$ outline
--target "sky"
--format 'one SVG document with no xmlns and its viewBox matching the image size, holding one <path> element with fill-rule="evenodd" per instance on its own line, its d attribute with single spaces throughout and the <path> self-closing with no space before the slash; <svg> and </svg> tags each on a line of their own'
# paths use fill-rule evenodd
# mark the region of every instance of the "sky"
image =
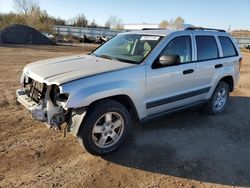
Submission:
<svg viewBox="0 0 250 188">
<path fill-rule="evenodd" d="M 48 14 L 57 17 L 63 18 L 67 20 L 76 16 L 81 13 L 82 13 L 86 16 L 88 20 L 95 20 L 97 24 L 104 25 L 110 15 L 114 15 L 122 19 L 123 23 L 127 24 L 130 23 L 150 23 L 157 24 L 164 20 L 168 20 L 181 16 L 185 21 L 185 23 L 192 24 L 198 26 L 227 29 L 230 27 L 232 29 L 246 29 L 250 30 L 250 0 L 208 0 L 204 1 L 200 0 L 122 0 L 124 1 L 118 0 L 39 0 L 40 6 L 42 10 L 46 10 Z M 12 11 L 14 12 L 12 0 L 0 0 L 0 12 L 5 13 Z"/>
</svg>

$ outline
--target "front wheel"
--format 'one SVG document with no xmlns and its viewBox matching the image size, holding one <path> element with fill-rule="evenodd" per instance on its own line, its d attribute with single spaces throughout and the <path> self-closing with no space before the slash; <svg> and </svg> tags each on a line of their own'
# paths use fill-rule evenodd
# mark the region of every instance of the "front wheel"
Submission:
<svg viewBox="0 0 250 188">
<path fill-rule="evenodd" d="M 129 113 L 127 109 L 121 104 L 115 101 L 111 100 L 104 100 L 106 101 L 101 101 L 90 107 L 78 133 L 78 139 L 81 145 L 83 145 L 88 152 L 94 155 L 102 155 L 107 154 L 115 150 L 121 145 L 129 131 L 131 124 L 131 118 Z"/>
<path fill-rule="evenodd" d="M 212 96 L 207 104 L 207 109 L 208 113 L 212 115 L 216 115 L 220 114 L 224 111 L 229 95 L 229 87 L 227 83 L 223 81 L 220 81 L 216 87 Z"/>
</svg>

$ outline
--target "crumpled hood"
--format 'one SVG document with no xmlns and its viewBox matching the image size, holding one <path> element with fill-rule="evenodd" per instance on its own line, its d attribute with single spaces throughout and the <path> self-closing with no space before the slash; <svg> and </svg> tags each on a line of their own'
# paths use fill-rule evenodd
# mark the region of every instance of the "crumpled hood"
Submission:
<svg viewBox="0 0 250 188">
<path fill-rule="evenodd" d="M 64 83 L 78 79 L 97 74 L 106 72 L 120 69 L 132 66 L 136 66 L 135 65 L 107 59 L 101 58 L 96 57 L 88 55 L 74 55 L 76 56 L 63 57 L 59 58 L 49 59 L 38 61 L 27 65 L 24 69 L 22 79 L 23 79 L 27 76 L 37 81 L 44 83 L 48 85 L 55 84 L 60 85 Z"/>
</svg>

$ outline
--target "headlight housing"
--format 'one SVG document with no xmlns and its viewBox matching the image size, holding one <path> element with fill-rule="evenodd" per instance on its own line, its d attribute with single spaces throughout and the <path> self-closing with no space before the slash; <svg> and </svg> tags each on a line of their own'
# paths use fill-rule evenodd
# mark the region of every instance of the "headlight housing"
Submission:
<svg viewBox="0 0 250 188">
<path fill-rule="evenodd" d="M 69 94 L 67 93 L 60 93 L 60 90 L 58 86 L 57 85 L 53 85 L 51 89 L 50 96 L 51 99 L 55 106 L 56 105 L 61 105 L 61 103 L 66 103 L 69 97 Z"/>
<path fill-rule="evenodd" d="M 63 102 L 67 102 L 68 98 L 69 98 L 69 94 L 67 93 L 63 93 L 58 95 L 57 94 L 56 101 Z"/>
</svg>

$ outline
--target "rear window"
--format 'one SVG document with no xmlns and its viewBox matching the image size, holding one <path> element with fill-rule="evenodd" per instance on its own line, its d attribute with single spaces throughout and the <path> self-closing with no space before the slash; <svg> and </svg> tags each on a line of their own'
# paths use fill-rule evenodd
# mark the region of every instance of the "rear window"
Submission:
<svg viewBox="0 0 250 188">
<path fill-rule="evenodd" d="M 219 56 L 217 44 L 215 38 L 212 36 L 196 36 L 197 52 L 197 57 L 198 61 L 207 60 L 215 59 Z"/>
<path fill-rule="evenodd" d="M 223 52 L 223 56 L 225 57 L 236 56 L 237 54 L 237 53 L 233 44 L 230 38 L 228 37 L 224 37 L 220 36 L 219 38 L 222 48 Z"/>
</svg>

